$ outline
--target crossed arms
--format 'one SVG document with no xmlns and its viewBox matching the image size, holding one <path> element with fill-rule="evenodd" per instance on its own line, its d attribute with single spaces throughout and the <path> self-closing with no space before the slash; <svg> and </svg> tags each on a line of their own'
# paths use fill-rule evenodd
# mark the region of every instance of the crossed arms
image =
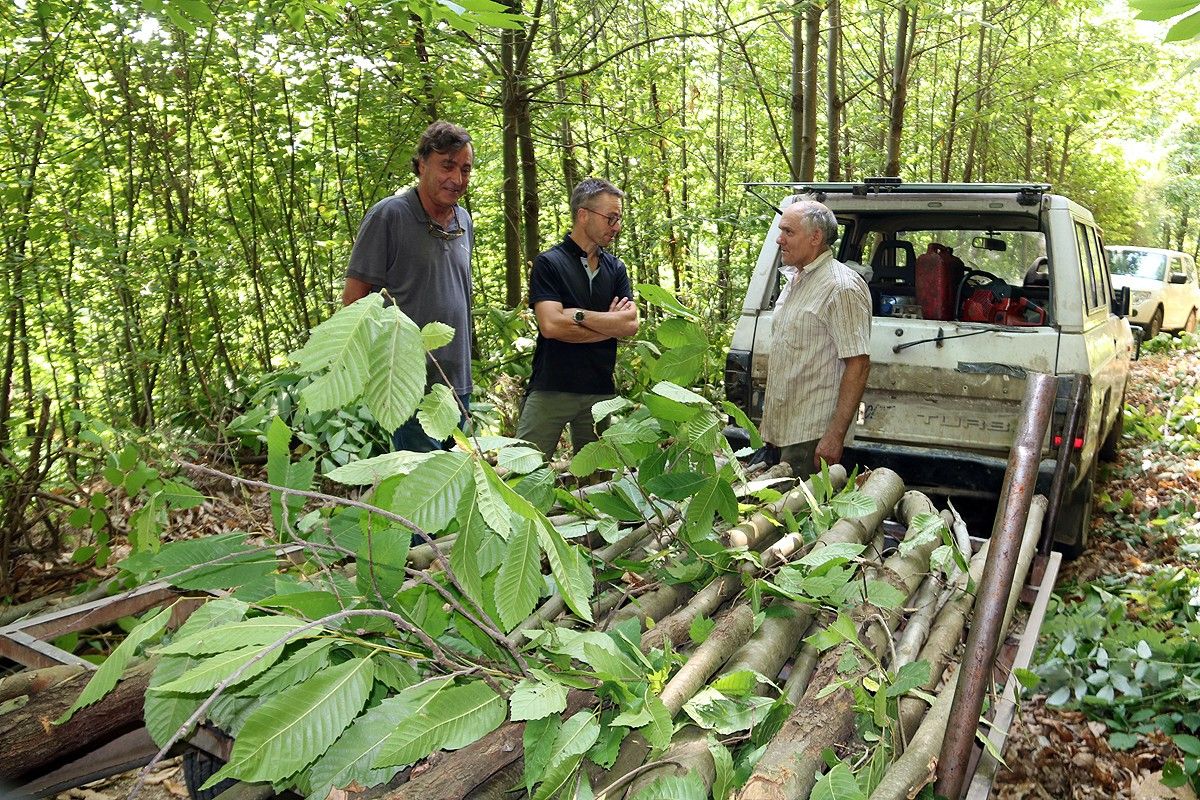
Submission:
<svg viewBox="0 0 1200 800">
<path fill-rule="evenodd" d="M 637 307 L 629 298 L 619 297 L 613 299 L 607 312 L 601 312 L 584 309 L 585 321 L 581 325 L 574 321 L 575 308 L 564 308 L 561 302 L 548 300 L 538 301 L 534 308 L 540 333 L 547 338 L 569 343 L 591 343 L 613 338 L 626 338 L 636 334 L 639 327 Z"/>
</svg>

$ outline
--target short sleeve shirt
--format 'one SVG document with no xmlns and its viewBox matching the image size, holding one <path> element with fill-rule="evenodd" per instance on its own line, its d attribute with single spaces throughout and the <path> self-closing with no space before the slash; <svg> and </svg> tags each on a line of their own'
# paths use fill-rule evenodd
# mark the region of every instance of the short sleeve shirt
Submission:
<svg viewBox="0 0 1200 800">
<path fill-rule="evenodd" d="M 531 309 L 540 301 L 557 301 L 564 307 L 607 312 L 616 297 L 632 298 L 632 290 L 625 265 L 617 258 L 604 250 L 599 250 L 597 271 L 590 279 L 586 265 L 586 253 L 568 234 L 563 241 L 535 259 L 529 283 L 529 302 Z M 543 337 L 539 331 L 535 350 L 532 375 L 529 384 L 529 390 L 558 391 L 582 394 L 615 394 L 613 375 L 616 361 L 617 340 L 613 338 L 591 343 L 569 343 Z"/>
<path fill-rule="evenodd" d="M 780 447 L 819 439 L 824 435 L 835 408 L 844 367 L 843 359 L 869 354 L 871 310 L 869 290 L 860 275 L 833 258 L 831 251 L 827 251 L 798 273 L 781 296 L 786 302 L 777 304 L 773 314 L 771 348 L 761 433 L 764 439 Z M 853 423 L 848 432 L 848 439 L 853 432 Z"/>
<path fill-rule="evenodd" d="M 455 329 L 452 342 L 432 352 L 457 394 L 472 392 L 471 363 L 472 322 L 471 317 L 472 282 L 470 264 L 473 241 L 473 223 L 466 209 L 454 206 L 455 218 L 448 231 L 463 230 L 463 235 L 445 240 L 429 232 L 429 220 L 414 187 L 374 204 L 362 221 L 351 254 L 347 275 L 371 284 L 375 290 L 386 289 L 394 304 L 420 327 L 438 320 Z M 431 359 L 427 371 L 427 384 L 444 383 Z"/>
</svg>

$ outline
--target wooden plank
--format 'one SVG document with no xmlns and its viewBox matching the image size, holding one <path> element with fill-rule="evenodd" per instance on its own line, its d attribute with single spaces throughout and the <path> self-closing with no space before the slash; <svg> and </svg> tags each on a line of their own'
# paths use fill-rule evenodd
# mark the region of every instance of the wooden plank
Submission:
<svg viewBox="0 0 1200 800">
<path fill-rule="evenodd" d="M 1061 564 L 1061 554 L 1053 551 L 1046 561 L 1046 567 L 1010 672 L 994 713 L 988 739 L 999 753 L 1003 754 L 1008 734 L 1020 697 L 1020 684 L 1015 675 L 1015 669 L 1028 669 L 1049 604 Z M 966 794 L 966 800 L 985 800 L 989 797 L 999 764 L 991 754 L 985 751 L 981 756 Z"/>
<path fill-rule="evenodd" d="M 39 639 L 21 630 L 10 630 L 0 636 L 0 656 L 16 662 L 27 668 L 42 668 L 60 665 L 80 666 L 89 671 L 94 671 L 97 666 L 89 662 Z"/>
<path fill-rule="evenodd" d="M 51 639 L 70 633 L 110 624 L 123 617 L 139 613 L 174 598 L 177 594 L 167 583 L 158 582 L 121 594 L 17 622 L 0 629 L 0 639 L 15 631 L 21 631 L 40 639 Z"/>
</svg>

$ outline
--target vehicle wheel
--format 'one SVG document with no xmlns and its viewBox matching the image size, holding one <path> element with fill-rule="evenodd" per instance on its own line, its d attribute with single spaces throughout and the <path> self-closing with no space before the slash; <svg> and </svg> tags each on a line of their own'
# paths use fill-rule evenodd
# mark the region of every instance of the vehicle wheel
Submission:
<svg viewBox="0 0 1200 800">
<path fill-rule="evenodd" d="M 1147 327 L 1147 339 L 1153 339 L 1161 331 L 1164 315 L 1161 305 L 1156 310 Z"/>
<path fill-rule="evenodd" d="M 231 788 L 238 782 L 233 779 L 227 779 L 207 790 L 200 789 L 209 778 L 224 766 L 224 761 L 202 750 L 191 748 L 184 752 L 182 762 L 184 782 L 191 800 L 213 800 L 222 793 Z"/>
<path fill-rule="evenodd" d="M 1098 462 L 1093 462 L 1087 476 L 1065 500 L 1060 510 L 1054 537 L 1057 546 L 1067 560 L 1074 560 L 1087 549 L 1092 514 L 1094 489 Z"/>
<path fill-rule="evenodd" d="M 1124 393 L 1123 393 L 1117 413 L 1112 426 L 1102 443 L 1099 450 L 1099 457 L 1105 461 L 1110 463 L 1116 460 L 1120 448 L 1124 430 Z"/>
<path fill-rule="evenodd" d="M 1192 309 L 1181 331 L 1189 333 L 1195 333 L 1197 326 L 1197 313 L 1196 309 Z"/>
</svg>

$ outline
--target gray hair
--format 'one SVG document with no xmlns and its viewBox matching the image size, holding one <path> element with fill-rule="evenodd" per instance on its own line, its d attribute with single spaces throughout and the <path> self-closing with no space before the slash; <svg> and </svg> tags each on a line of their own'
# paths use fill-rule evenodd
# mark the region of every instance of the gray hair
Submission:
<svg viewBox="0 0 1200 800">
<path fill-rule="evenodd" d="M 584 179 L 573 189 L 570 199 L 570 213 L 573 220 L 577 217 L 578 210 L 585 207 L 596 197 L 603 194 L 609 194 L 624 199 L 625 193 L 610 182 L 600 178 L 589 177 Z"/>
<path fill-rule="evenodd" d="M 804 226 L 809 230 L 815 230 L 822 233 L 824 246 L 829 247 L 838 237 L 838 224 L 835 216 L 829 208 L 820 202 L 809 200 L 801 200 L 791 205 L 788 210 L 794 209 Z"/>
<path fill-rule="evenodd" d="M 463 127 L 440 119 L 429 125 L 422 134 L 418 142 L 416 152 L 411 161 L 412 170 L 415 174 L 419 174 L 419 162 L 427 160 L 433 153 L 456 153 L 472 141 L 471 136 Z"/>
</svg>

